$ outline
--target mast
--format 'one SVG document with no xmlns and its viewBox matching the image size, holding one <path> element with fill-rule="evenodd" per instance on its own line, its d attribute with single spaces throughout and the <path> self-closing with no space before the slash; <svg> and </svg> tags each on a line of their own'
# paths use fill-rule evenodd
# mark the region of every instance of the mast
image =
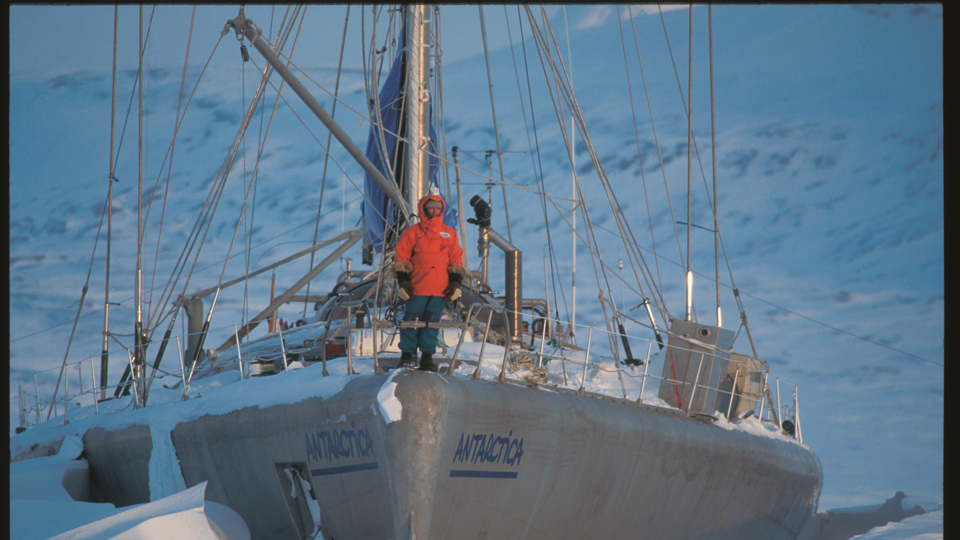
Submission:
<svg viewBox="0 0 960 540">
<path fill-rule="evenodd" d="M 142 259 L 141 255 L 143 234 L 142 211 L 142 190 L 143 148 L 142 142 L 143 122 L 143 78 L 143 7 L 141 4 L 140 9 L 140 61 L 139 95 L 138 127 L 140 135 L 138 158 L 138 214 L 136 271 L 135 280 L 135 291 L 136 319 L 134 337 L 135 348 L 134 365 L 131 377 L 135 383 L 140 374 L 141 366 L 143 361 L 142 352 L 143 345 L 142 340 L 142 308 L 141 304 L 142 270 Z"/>
<path fill-rule="evenodd" d="M 572 232 L 571 239 L 572 243 L 571 258 L 571 285 L 572 313 L 570 323 L 570 332 L 571 340 L 576 343 L 575 335 L 576 323 L 576 262 L 577 244 L 576 213 L 578 204 L 576 184 L 575 145 L 575 127 L 573 114 L 571 110 L 570 147 L 569 152 L 571 163 L 571 212 Z M 570 82 L 571 88 L 573 83 L 573 69 L 572 64 L 573 60 L 567 21 L 566 6 L 563 7 L 570 69 Z"/>
<path fill-rule="evenodd" d="M 688 34 L 689 44 L 688 73 L 688 104 L 687 108 L 688 124 L 688 135 L 687 148 L 688 160 L 687 183 L 687 222 L 686 227 L 687 231 L 686 278 L 686 302 L 685 321 L 692 321 L 692 301 L 693 275 L 691 269 L 691 233 L 692 211 L 692 149 L 691 145 L 692 133 L 692 35 L 693 28 L 692 19 L 692 3 L 689 9 L 689 30 Z"/>
<path fill-rule="evenodd" d="M 101 356 L 101 399 L 106 391 L 108 383 L 108 374 L 109 356 L 108 352 L 109 330 L 109 317 L 110 303 L 109 299 L 110 285 L 110 274 L 112 219 L 112 203 L 114 176 L 114 161 L 113 157 L 114 145 L 114 140 L 117 58 L 118 12 L 118 6 L 115 6 L 114 40 L 113 49 L 113 67 L 111 101 L 111 131 L 110 142 L 108 176 L 107 228 L 105 278 L 104 322 L 103 341 Z"/>
<path fill-rule="evenodd" d="M 405 197 L 410 208 L 415 210 L 419 201 L 426 193 L 427 189 L 429 169 L 429 147 L 430 143 L 429 128 L 430 118 L 429 107 L 430 97 L 428 81 L 430 72 L 427 36 L 429 32 L 429 23 L 425 18 L 426 6 L 421 4 L 405 6 L 404 11 L 406 31 L 406 41 L 405 46 L 407 54 L 404 98 L 404 119 L 406 127 L 406 155 L 404 161 Z M 417 211 L 410 212 L 415 216 Z"/>
<path fill-rule="evenodd" d="M 713 206 L 715 253 L 716 310 L 717 322 L 717 327 L 722 327 L 722 317 L 720 301 L 720 277 L 719 254 L 719 237 L 717 193 L 716 156 L 715 121 L 714 94 L 713 57 L 712 36 L 712 6 L 708 4 L 708 25 L 709 47 L 710 81 L 711 121 L 711 144 L 713 191 Z"/>
</svg>

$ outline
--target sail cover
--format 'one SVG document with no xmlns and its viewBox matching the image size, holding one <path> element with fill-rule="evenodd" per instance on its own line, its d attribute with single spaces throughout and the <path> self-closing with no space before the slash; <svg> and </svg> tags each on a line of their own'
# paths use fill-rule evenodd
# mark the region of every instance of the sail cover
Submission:
<svg viewBox="0 0 960 540">
<path fill-rule="evenodd" d="M 397 170 L 398 131 L 403 114 L 402 107 L 402 49 L 400 49 L 379 94 L 380 106 L 380 124 L 373 117 L 365 154 L 385 177 L 398 182 L 403 170 Z M 364 198 L 361 208 L 365 232 L 364 244 L 378 253 L 382 252 L 386 231 L 394 225 L 396 218 L 392 202 L 372 178 L 365 173 Z M 447 202 L 443 218 L 445 224 L 456 229 L 459 221 L 457 206 L 444 197 L 437 178 L 439 167 L 437 144 L 438 137 L 432 122 L 432 95 L 428 109 L 431 120 L 430 127 L 429 168 L 428 172 L 429 186 L 427 192 L 440 194 Z M 405 44 L 405 27 L 401 32 L 400 42 Z"/>
</svg>

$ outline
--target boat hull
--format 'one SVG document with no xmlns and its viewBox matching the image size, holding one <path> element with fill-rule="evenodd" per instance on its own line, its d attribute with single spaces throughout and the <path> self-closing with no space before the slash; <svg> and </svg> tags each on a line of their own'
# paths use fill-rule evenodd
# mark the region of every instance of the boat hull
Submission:
<svg viewBox="0 0 960 540">
<path fill-rule="evenodd" d="M 795 539 L 816 507 L 822 481 L 821 463 L 802 445 L 694 420 L 676 411 L 610 399 L 481 380 L 471 381 L 428 373 L 402 371 L 392 376 L 356 376 L 342 391 L 326 399 L 312 398 L 294 404 L 247 408 L 227 414 L 206 416 L 178 424 L 170 434 L 187 487 L 208 481 L 206 499 L 230 506 L 245 519 L 254 539 L 305 538 L 314 520 L 294 479 L 298 471 L 308 480 L 318 500 L 324 538 L 411 539 L 521 538 L 526 539 L 604 538 L 695 539 Z M 83 440 L 103 499 L 136 492 L 121 479 L 143 476 L 97 471 L 108 463 L 101 457 L 112 440 L 100 432 Z M 145 467 L 144 451 L 149 452 L 149 430 L 142 430 L 135 445 L 129 429 L 115 436 L 124 438 L 126 451 Z M 403 406 L 398 420 L 393 421 L 383 407 L 385 390 Z"/>
</svg>

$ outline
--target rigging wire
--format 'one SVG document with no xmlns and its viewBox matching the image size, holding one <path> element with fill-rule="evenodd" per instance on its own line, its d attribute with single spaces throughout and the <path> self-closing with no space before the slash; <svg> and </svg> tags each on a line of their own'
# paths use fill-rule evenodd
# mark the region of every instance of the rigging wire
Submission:
<svg viewBox="0 0 960 540">
<path fill-rule="evenodd" d="M 621 237 L 628 254 L 637 281 L 640 286 L 640 278 L 636 273 L 636 266 L 638 262 L 643 264 L 642 273 L 649 287 L 651 287 L 649 280 L 650 273 L 641 253 L 636 249 L 637 243 L 628 222 L 626 222 L 623 211 L 604 172 L 591 141 L 581 112 L 575 96 L 569 86 L 569 80 L 562 57 L 559 57 L 560 63 L 559 69 L 549 60 L 556 74 L 562 69 L 566 78 L 566 85 L 560 84 L 558 87 L 571 110 L 575 113 L 576 124 L 579 130 L 606 194 L 614 217 L 621 232 Z M 589 213 L 585 207 L 581 205 L 581 211 L 584 215 L 592 239 L 596 244 L 596 237 L 593 231 L 593 225 L 589 220 Z M 544 25 L 551 33 L 554 49 L 559 50 L 547 19 Z M 608 291 L 613 296 L 606 271 L 601 264 Z M 534 28 L 537 44 L 541 43 L 543 39 L 539 34 L 538 29 Z M 578 190 L 582 189 L 577 181 Z M 550 50 L 544 47 L 548 54 Z M 628 237 L 632 243 L 627 242 Z"/>
<path fill-rule="evenodd" d="M 189 109 L 201 81 L 214 56 L 222 38 L 222 35 L 215 45 L 204 66 L 184 107 L 183 114 L 185 116 Z M 172 288 L 174 284 L 179 278 L 175 279 L 171 276 L 164 287 L 164 291 L 161 295 L 160 301 L 156 305 L 154 309 L 158 312 L 162 311 L 172 293 Z M 185 256 L 186 246 L 174 266 L 174 274 Z M 169 312 L 158 319 L 157 323 L 153 328 L 157 327 L 173 312 Z M 167 150 L 164 161 L 169 157 L 172 145 Z M 192 236 L 194 231 L 192 230 L 188 239 Z M 158 176 L 157 182 L 159 182 L 160 176 Z M 174 137 L 177 137 L 175 132 Z M 194 229 L 197 229 L 195 224 Z M 168 297 L 165 300 L 164 296 Z"/>
<path fill-rule="evenodd" d="M 246 218 L 246 209 L 242 214 L 250 229 L 244 228 L 245 240 L 245 245 L 252 241 L 254 228 L 257 188 L 259 184 L 259 167 L 276 113 L 279 101 L 279 95 L 284 85 L 282 81 L 280 87 L 277 91 L 278 97 L 275 101 L 265 133 L 263 131 L 263 123 L 265 99 L 260 99 L 260 130 L 258 148 L 253 172 L 251 177 L 252 189 L 252 199 L 250 207 L 250 219 Z M 288 6 L 280 23 L 280 35 L 273 46 L 275 50 L 282 50 L 300 14 L 301 6 L 296 6 L 292 15 Z M 244 280 L 244 308 L 242 315 L 241 322 L 245 324 L 249 315 L 249 280 Z M 296 43 L 299 37 L 303 22 L 302 17 L 291 52 L 291 56 L 296 48 Z M 244 142 L 244 172 L 242 177 L 246 179 L 246 146 Z M 268 78 L 271 67 L 266 65 L 261 76 Z M 245 255 L 245 262 L 249 263 L 249 251 Z M 270 33 L 272 34 L 273 17 L 271 17 L 271 26 Z M 249 268 L 245 268 L 245 275 L 249 274 Z M 249 339 L 246 344 L 249 348 Z M 286 22 L 289 15 L 289 23 Z"/>
<path fill-rule="evenodd" d="M 631 6 L 628 3 L 627 7 L 631 20 L 631 26 L 641 74 L 641 78 L 643 85 L 650 116 L 651 126 L 657 152 L 667 202 L 671 217 L 671 224 L 674 229 L 674 235 L 677 241 L 678 252 L 682 259 L 683 253 L 680 243 L 680 237 L 679 232 L 676 226 L 677 223 L 669 190 L 669 185 L 666 176 L 662 153 L 653 113 L 649 90 L 645 77 L 642 60 L 640 55 L 638 39 Z M 662 282 L 658 288 L 662 292 Z M 658 284 L 659 282 L 659 273 L 658 271 Z"/>
<path fill-rule="evenodd" d="M 737 304 L 742 324 L 746 331 L 754 357 L 758 357 L 747 322 L 747 316 L 739 297 L 738 290 L 735 285 L 733 287 L 735 300 Z M 681 97 L 681 101 L 686 112 L 687 106 L 683 99 L 683 93 L 672 52 L 662 11 L 660 9 L 660 16 L 666 42 L 670 56 Z M 715 227 L 715 233 L 725 260 L 730 278 L 732 284 L 734 280 L 732 272 L 719 227 Z M 716 220 L 716 209 L 709 199 L 710 192 L 706 184 L 706 180 L 701 162 L 700 168 L 705 190 L 708 196 L 707 199 Z M 696 148 L 696 139 L 694 136 L 693 141 L 694 148 Z M 697 151 L 698 159 L 699 164 L 699 151 Z"/>
<path fill-rule="evenodd" d="M 479 15 L 486 67 L 492 114 L 493 118 L 494 135 L 496 146 L 500 176 L 502 181 L 503 175 L 503 169 L 502 154 L 495 106 L 494 102 L 493 85 L 490 69 L 489 56 L 487 45 L 485 23 L 483 12 L 483 4 L 478 5 Z M 513 243 L 511 222 L 509 212 L 506 191 L 506 187 L 501 183 L 504 200 L 504 209 L 507 226 L 508 238 L 511 244 Z"/>
<path fill-rule="evenodd" d="M 656 290 L 662 291 L 662 283 L 659 265 L 656 255 L 656 244 L 653 233 L 652 214 L 650 208 L 649 198 L 644 174 L 642 153 L 640 147 L 639 135 L 632 93 L 632 85 L 630 82 L 629 69 L 626 54 L 626 46 L 622 31 L 622 24 L 618 5 L 617 9 L 618 21 L 624 58 L 625 73 L 628 90 L 628 95 L 630 99 L 634 130 L 637 147 L 638 162 L 639 164 L 644 195 L 644 199 L 646 207 L 651 240 L 651 245 L 653 249 L 655 267 L 657 271 L 657 286 Z M 631 19 L 631 24 L 633 19 L 632 10 L 628 4 L 629 15 Z M 644 87 L 646 91 L 646 85 L 644 80 Z M 647 94 L 648 100 L 649 106 L 649 94 Z M 659 142 L 657 144 L 659 153 Z M 652 120 L 652 110 L 651 112 L 651 122 Z M 663 302 L 662 295 L 661 302 Z"/>
<path fill-rule="evenodd" d="M 324 163 L 321 177 L 320 194 L 317 209 L 317 216 L 313 239 L 313 244 L 316 244 L 319 233 L 320 223 L 320 218 L 323 202 L 328 165 L 330 153 L 330 148 L 332 133 L 328 131 L 327 140 L 324 155 Z M 335 118 L 336 109 L 338 100 L 340 83 L 350 11 L 350 5 L 347 4 L 343 33 L 335 83 L 333 104 L 331 110 L 331 118 Z M 306 317 L 309 300 L 309 295 L 311 282 L 308 282 L 304 296 L 303 316 Z M 310 253 L 309 269 L 313 269 L 314 264 L 315 253 Z"/>
<path fill-rule="evenodd" d="M 507 16 L 506 6 L 504 6 L 505 17 L 511 53 L 513 60 L 515 73 L 517 77 L 517 85 L 522 114 L 534 176 L 540 187 L 540 198 L 550 254 L 551 273 L 554 295 L 554 307 L 557 319 L 559 319 L 559 306 L 557 300 L 557 289 L 561 289 L 560 293 L 569 322 L 569 313 L 564 292 L 556 283 L 556 276 L 558 272 L 555 252 L 552 241 L 546 204 L 546 189 L 543 177 L 543 171 L 540 153 L 533 150 L 539 147 L 530 140 L 530 128 L 527 123 L 526 113 L 519 76 L 510 29 L 509 20 Z M 523 48 L 525 72 L 530 103 L 530 115 L 533 126 L 534 140 L 538 141 L 536 121 L 529 75 L 525 45 L 523 38 L 523 27 L 521 14 L 517 5 L 518 20 Z"/>
<path fill-rule="evenodd" d="M 530 8 L 526 8 L 528 12 L 535 41 L 541 54 L 541 62 L 544 66 L 544 73 L 546 77 L 546 63 L 550 64 L 557 90 L 567 103 L 568 107 L 577 121 L 577 126 L 605 189 L 608 190 L 599 161 L 591 144 L 576 101 L 569 86 L 570 82 L 562 57 L 559 53 L 559 48 L 543 6 L 541 6 L 541 14 L 545 28 L 550 31 L 553 46 L 561 65 L 565 79 L 561 78 L 553 58 L 550 47 L 534 22 Z M 603 296 L 603 288 L 600 282 L 600 274 L 602 273 L 608 291 L 612 291 L 604 264 L 601 262 L 599 272 L 597 266 L 597 257 L 591 257 L 592 262 L 599 292 L 599 297 L 611 345 L 611 350 L 617 350 L 616 340 L 612 337 L 610 321 Z M 580 210 L 588 231 L 588 237 L 599 253 L 599 245 L 586 205 L 581 205 Z M 578 196 L 582 201 L 584 197 L 579 181 L 575 175 L 575 182 Z M 562 132 L 570 154 L 570 147 L 567 141 L 567 135 L 564 128 Z M 558 120 L 562 124 L 563 120 L 554 102 Z"/>
<path fill-rule="evenodd" d="M 194 5 L 192 10 L 184 63 L 182 74 L 178 100 L 177 112 L 175 118 L 174 135 L 172 139 L 170 153 L 170 158 L 167 162 L 167 180 L 165 188 L 157 238 L 157 247 L 155 253 L 155 258 L 152 271 L 149 301 L 146 303 L 152 307 L 153 301 L 153 293 L 162 235 L 165 212 L 168 197 L 176 138 L 176 134 L 182 119 L 181 114 L 181 109 L 191 45 L 197 5 Z M 155 312 L 151 310 L 148 314 L 147 321 L 147 328 L 152 328 L 151 323 L 153 315 Z"/>
<path fill-rule="evenodd" d="M 250 275 L 250 261 L 252 250 L 250 246 L 253 241 L 254 229 L 254 219 L 258 193 L 255 185 L 249 220 L 244 213 L 246 226 L 244 230 L 244 276 Z M 242 306 L 239 325 L 244 326 L 249 315 L 250 305 L 250 293 L 249 280 L 244 280 Z M 247 57 L 244 53 L 245 45 L 241 43 L 241 56 L 244 62 L 241 66 L 242 76 L 241 87 L 242 91 L 241 112 L 245 101 L 245 64 Z M 270 19 L 267 36 L 269 40 L 280 41 L 273 35 L 273 29 L 276 10 L 276 6 L 271 6 L 270 13 Z M 265 101 L 260 101 L 260 115 L 258 139 L 261 144 L 264 140 L 263 125 Z M 290 6 L 287 6 L 280 24 L 281 33 L 289 11 Z M 249 340 L 246 340 L 246 352 L 249 353 Z"/>
</svg>

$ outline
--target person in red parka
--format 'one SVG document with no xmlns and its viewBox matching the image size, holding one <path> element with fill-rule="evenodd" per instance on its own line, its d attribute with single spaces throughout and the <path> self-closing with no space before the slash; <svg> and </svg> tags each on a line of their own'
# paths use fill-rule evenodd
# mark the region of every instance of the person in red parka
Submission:
<svg viewBox="0 0 960 540">
<path fill-rule="evenodd" d="M 397 276 L 400 297 L 406 300 L 404 321 L 439 322 L 447 300 L 455 300 L 460 294 L 459 287 L 466 272 L 462 264 L 462 252 L 456 231 L 443 223 L 445 204 L 440 195 L 427 195 L 418 202 L 419 222 L 405 229 L 396 244 L 394 270 Z M 438 343 L 439 328 L 403 328 L 400 333 L 401 365 L 412 366 L 414 356 L 419 348 L 422 354 L 419 365 L 419 369 L 436 372 L 438 368 L 432 359 Z"/>
</svg>

